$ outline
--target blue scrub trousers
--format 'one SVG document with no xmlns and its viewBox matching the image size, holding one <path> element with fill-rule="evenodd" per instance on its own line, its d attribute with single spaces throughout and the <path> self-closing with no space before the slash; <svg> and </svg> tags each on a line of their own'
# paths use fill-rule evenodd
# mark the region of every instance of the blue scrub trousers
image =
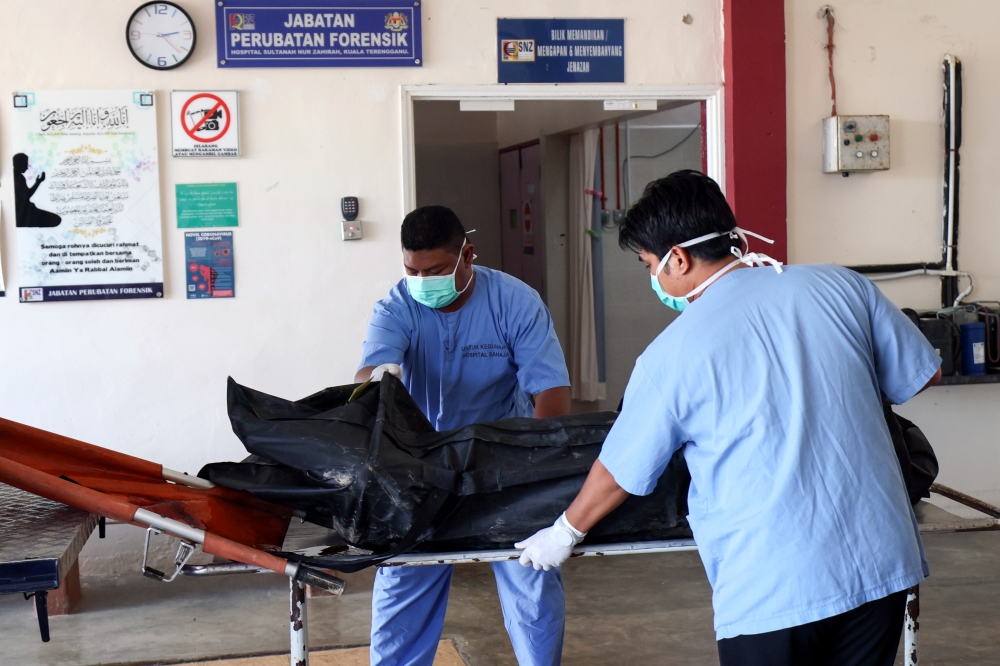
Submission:
<svg viewBox="0 0 1000 666">
<path fill-rule="evenodd" d="M 380 568 L 376 575 L 372 601 L 371 666 L 431 666 L 442 631 L 452 575 L 452 565 L 421 566 Z M 556 666 L 560 665 L 565 623 L 565 602 L 560 568 L 545 572 L 522 566 L 516 561 L 491 563 L 496 580 L 506 627 L 520 666 Z"/>
</svg>

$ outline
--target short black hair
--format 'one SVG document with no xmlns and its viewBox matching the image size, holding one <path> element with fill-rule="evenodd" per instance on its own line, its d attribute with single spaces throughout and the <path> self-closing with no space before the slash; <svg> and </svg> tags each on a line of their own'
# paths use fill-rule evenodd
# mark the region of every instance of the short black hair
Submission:
<svg viewBox="0 0 1000 666">
<path fill-rule="evenodd" d="M 401 227 L 401 242 L 403 249 L 410 251 L 432 250 L 442 248 L 459 253 L 466 238 L 466 230 L 457 216 L 451 209 L 443 206 L 424 206 L 414 210 L 405 217 Z"/>
<path fill-rule="evenodd" d="M 619 244 L 621 248 L 635 252 L 646 251 L 662 258 L 671 247 L 713 232 L 728 232 L 737 226 L 735 217 L 718 184 L 703 173 L 693 170 L 681 170 L 649 183 L 640 198 L 629 210 L 619 226 Z M 688 247 L 688 252 L 699 260 L 716 261 L 731 255 L 731 247 L 741 248 L 741 241 L 725 235 Z"/>
</svg>

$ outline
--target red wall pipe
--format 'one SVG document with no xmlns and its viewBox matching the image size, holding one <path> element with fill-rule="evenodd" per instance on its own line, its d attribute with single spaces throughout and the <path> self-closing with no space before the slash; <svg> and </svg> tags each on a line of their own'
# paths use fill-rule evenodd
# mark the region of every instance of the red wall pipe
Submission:
<svg viewBox="0 0 1000 666">
<path fill-rule="evenodd" d="M 724 0 L 724 60 L 726 148 L 726 195 L 741 227 L 774 239 L 774 246 L 752 241 L 753 249 L 787 262 L 787 214 L 786 191 L 787 176 L 784 0 L 756 0 L 752 2 Z"/>
</svg>

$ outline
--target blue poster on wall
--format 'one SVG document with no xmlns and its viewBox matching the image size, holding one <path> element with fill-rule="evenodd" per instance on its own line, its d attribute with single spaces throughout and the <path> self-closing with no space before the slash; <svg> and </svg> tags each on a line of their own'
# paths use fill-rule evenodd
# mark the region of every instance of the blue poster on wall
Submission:
<svg viewBox="0 0 1000 666">
<path fill-rule="evenodd" d="M 219 67 L 380 67 L 421 66 L 422 55 L 420 1 L 330 0 L 225 0 L 216 3 L 217 63 Z"/>
<path fill-rule="evenodd" d="M 197 231 L 185 233 L 186 282 L 188 299 L 221 298 L 230 298 L 235 296 L 233 237 L 233 231 Z"/>
<path fill-rule="evenodd" d="M 624 83 L 624 19 L 498 19 L 498 82 L 503 83 Z"/>
</svg>

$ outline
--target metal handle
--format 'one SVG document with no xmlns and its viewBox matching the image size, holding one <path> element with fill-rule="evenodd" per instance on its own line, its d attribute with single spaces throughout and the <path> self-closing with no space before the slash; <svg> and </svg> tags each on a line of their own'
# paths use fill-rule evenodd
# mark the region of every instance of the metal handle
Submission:
<svg viewBox="0 0 1000 666">
<path fill-rule="evenodd" d="M 160 582 L 164 582 L 165 575 L 163 572 L 148 566 L 143 566 L 142 570 L 142 574 L 146 577 Z"/>
<path fill-rule="evenodd" d="M 174 571 L 168 576 L 163 572 L 146 565 L 149 554 L 150 538 L 152 534 L 160 534 L 161 532 L 155 528 L 149 527 L 146 532 L 143 554 L 142 569 L 143 576 L 162 582 L 172 582 L 183 569 L 196 549 L 194 544 L 184 540 L 180 540 L 177 553 L 174 558 Z"/>
<path fill-rule="evenodd" d="M 337 596 L 341 596 L 346 587 L 346 582 L 332 575 L 324 573 L 318 570 L 309 568 L 304 566 L 299 566 L 298 570 L 295 576 L 296 581 L 321 589 Z"/>
</svg>

